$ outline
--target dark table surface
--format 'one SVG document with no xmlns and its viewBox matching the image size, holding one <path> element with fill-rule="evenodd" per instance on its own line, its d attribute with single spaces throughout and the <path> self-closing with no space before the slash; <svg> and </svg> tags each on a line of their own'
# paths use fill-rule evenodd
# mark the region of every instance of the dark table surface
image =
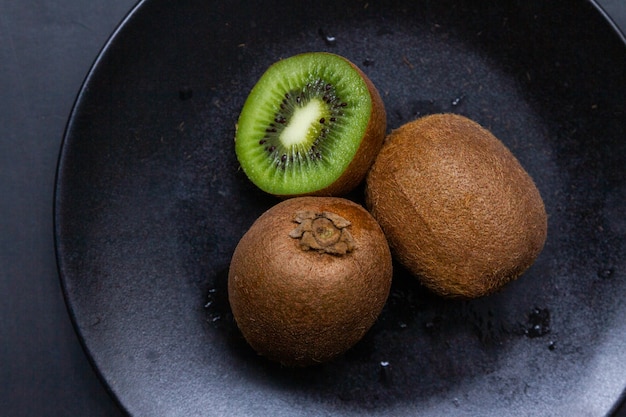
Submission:
<svg viewBox="0 0 626 417">
<path fill-rule="evenodd" d="M 57 158 L 65 125 L 76 95 L 86 74 L 103 44 L 124 16 L 135 5 L 135 0 L 0 0 L 0 196 L 0 374 L 0 416 L 124 416 L 122 412 L 92 369 L 74 331 L 65 306 L 57 273 L 53 242 L 52 211 L 53 190 Z M 598 0 L 617 25 L 626 33 L 626 0 Z M 626 417 L 626 404 L 616 413 L 615 417 Z"/>
</svg>

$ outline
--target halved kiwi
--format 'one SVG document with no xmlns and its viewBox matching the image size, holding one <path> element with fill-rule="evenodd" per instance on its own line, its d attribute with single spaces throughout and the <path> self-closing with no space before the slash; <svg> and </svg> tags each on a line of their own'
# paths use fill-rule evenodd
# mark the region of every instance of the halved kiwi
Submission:
<svg viewBox="0 0 626 417">
<path fill-rule="evenodd" d="M 235 140 L 235 150 L 241 167 L 250 180 L 262 190 L 277 196 L 320 195 L 339 195 L 347 193 L 362 181 L 381 147 L 386 131 L 386 114 L 382 100 L 375 86 L 359 68 L 344 57 L 324 52 L 310 52 L 286 58 L 270 66 L 250 92 L 239 117 Z"/>
</svg>

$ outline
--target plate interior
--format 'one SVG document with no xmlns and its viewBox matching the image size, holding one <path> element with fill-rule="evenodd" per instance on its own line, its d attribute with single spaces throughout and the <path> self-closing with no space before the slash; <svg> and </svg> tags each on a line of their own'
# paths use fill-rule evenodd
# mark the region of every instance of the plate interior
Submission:
<svg viewBox="0 0 626 417">
<path fill-rule="evenodd" d="M 67 300 L 81 338 L 97 368 L 124 408 L 133 416 L 258 415 L 424 415 L 605 415 L 626 387 L 625 315 L 626 265 L 626 197 L 624 121 L 626 47 L 591 3 L 582 1 L 364 1 L 240 2 L 147 0 L 139 4 L 107 44 L 87 78 L 70 119 L 60 159 L 55 208 L 56 237 L 59 265 Z M 262 212 L 278 201 L 253 187 L 238 168 L 233 145 L 235 123 L 248 92 L 265 69 L 276 60 L 305 51 L 328 51 L 343 55 L 362 68 L 380 90 L 387 109 L 389 130 L 427 113 L 450 112 L 466 115 L 488 128 L 508 146 L 537 183 L 549 215 L 548 242 L 532 269 L 496 295 L 473 301 L 449 301 L 433 296 L 397 265 L 390 299 L 377 323 L 356 347 L 331 364 L 300 370 L 284 369 L 259 357 L 245 344 L 233 321 L 225 291 L 229 259 L 239 238 Z M 348 197 L 362 203 L 361 188 Z"/>
</svg>

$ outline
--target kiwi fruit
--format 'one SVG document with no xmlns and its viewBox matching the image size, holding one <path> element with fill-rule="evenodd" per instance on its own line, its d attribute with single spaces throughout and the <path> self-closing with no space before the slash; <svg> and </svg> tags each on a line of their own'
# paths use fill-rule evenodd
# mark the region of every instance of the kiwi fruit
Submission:
<svg viewBox="0 0 626 417">
<path fill-rule="evenodd" d="M 519 276 L 531 266 L 543 248 L 547 234 L 547 216 L 542 198 L 532 179 L 508 148 L 489 131 L 467 117 L 451 114 L 435 114 L 409 122 L 390 133 L 366 180 L 366 205 L 385 232 L 395 258 L 422 281 L 424 285 L 440 295 L 449 297 L 474 298 L 492 293 Z"/>
<path fill-rule="evenodd" d="M 391 253 L 382 230 L 367 210 L 352 201 L 336 197 L 313 197 L 307 196 L 283 200 L 261 215 L 242 237 L 233 254 L 228 275 L 228 297 L 235 321 L 248 343 L 262 356 L 289 366 L 300 367 L 326 362 L 345 352 L 362 338 L 378 317 L 388 296 L 392 277 L 392 264 Z"/>
<path fill-rule="evenodd" d="M 310 195 L 333 196 L 346 194 L 362 182 L 382 144 L 386 133 L 386 115 L 383 102 L 375 86 L 359 68 L 344 57 L 324 52 L 311 52 L 297 55 L 281 60 L 269 67 L 252 89 L 244 104 L 236 126 L 235 145 L 236 155 L 243 171 L 254 184 L 267 193 L 286 197 Z"/>
</svg>

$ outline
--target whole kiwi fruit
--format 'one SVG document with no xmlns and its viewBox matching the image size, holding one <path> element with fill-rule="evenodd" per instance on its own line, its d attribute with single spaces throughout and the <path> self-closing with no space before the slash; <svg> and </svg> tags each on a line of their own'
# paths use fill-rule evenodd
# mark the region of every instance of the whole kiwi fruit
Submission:
<svg viewBox="0 0 626 417">
<path fill-rule="evenodd" d="M 261 189 L 273 195 L 287 197 L 307 195 L 333 196 L 346 194 L 361 183 L 382 145 L 386 131 L 386 115 L 383 102 L 374 84 L 357 66 L 342 56 L 323 52 L 309 52 L 283 59 L 270 66 L 254 86 L 244 104 L 238 120 L 235 138 L 235 151 L 242 169 L 249 179 Z"/>
<path fill-rule="evenodd" d="M 466 117 L 453 114 L 435 114 L 409 122 L 390 133 L 366 180 L 366 204 L 385 232 L 394 256 L 427 287 L 439 295 L 450 297 L 473 298 L 493 293 L 528 269 L 542 250 L 547 236 L 547 216 L 542 198 L 532 179 L 507 147 L 489 131 Z"/>
<path fill-rule="evenodd" d="M 349 200 L 335 197 L 297 197 L 280 202 L 261 215 L 242 237 L 233 254 L 228 275 L 228 295 L 234 318 L 245 339 L 259 354 L 288 366 L 306 366 L 326 362 L 345 352 L 362 338 L 378 317 L 389 294 L 392 275 L 392 262 L 390 250 L 383 232 L 372 216 L 361 206 Z"/>
</svg>

